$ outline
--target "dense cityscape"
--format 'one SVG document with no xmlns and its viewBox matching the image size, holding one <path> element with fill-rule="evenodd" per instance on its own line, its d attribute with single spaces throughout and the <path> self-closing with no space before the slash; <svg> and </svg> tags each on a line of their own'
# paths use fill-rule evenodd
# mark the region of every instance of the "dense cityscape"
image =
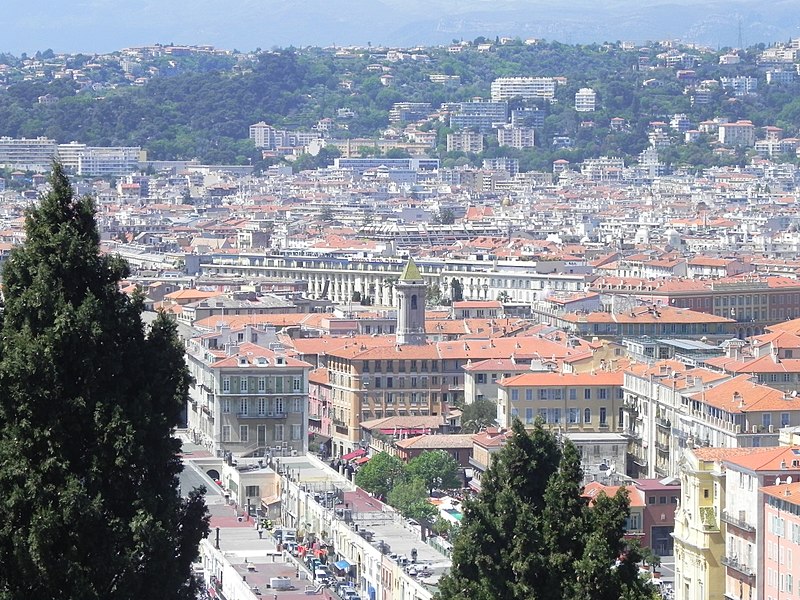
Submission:
<svg viewBox="0 0 800 600">
<path fill-rule="evenodd" d="M 174 326 L 185 354 L 187 393 L 175 434 L 182 443 L 181 495 L 203 484 L 210 528 L 192 568 L 202 597 L 245 600 L 260 596 L 398 600 L 469 598 L 656 598 L 675 600 L 789 600 L 800 592 L 800 486 L 800 38 L 756 47 L 714 49 L 668 41 L 577 46 L 498 36 L 433 48 L 338 47 L 242 52 L 205 46 L 151 45 L 91 56 L 40 52 L 33 56 L 0 55 L 0 257 L 9 299 L 26 280 L 17 251 L 31 244 L 31 207 L 61 193 L 59 168 L 76 196 L 92 198 L 103 260 L 121 257 L 129 266 L 116 287 L 156 331 Z M 7 300 L 7 327 L 32 328 L 26 312 L 37 302 Z"/>
</svg>

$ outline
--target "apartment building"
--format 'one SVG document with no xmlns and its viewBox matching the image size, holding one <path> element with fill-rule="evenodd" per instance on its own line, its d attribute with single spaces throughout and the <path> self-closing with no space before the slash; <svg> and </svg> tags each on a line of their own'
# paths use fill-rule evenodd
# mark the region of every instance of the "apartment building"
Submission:
<svg viewBox="0 0 800 600">
<path fill-rule="evenodd" d="M 740 120 L 736 122 L 719 124 L 718 135 L 719 142 L 724 145 L 731 146 L 742 146 L 751 147 L 755 145 L 755 127 L 751 121 Z"/>
<path fill-rule="evenodd" d="M 273 330 L 260 330 L 249 326 L 236 330 L 221 325 L 213 332 L 187 340 L 186 358 L 193 381 L 190 387 L 190 400 L 188 414 L 188 427 L 197 441 L 218 454 L 228 451 L 238 455 L 283 455 L 306 452 L 308 443 L 308 380 L 312 365 L 287 355 L 281 348 Z"/>
<path fill-rule="evenodd" d="M 529 127 L 509 125 L 505 125 L 496 129 L 499 146 L 515 147 L 519 149 L 533 147 L 535 146 L 535 131 L 533 127 Z"/>
<path fill-rule="evenodd" d="M 766 533 L 771 530 L 776 536 L 780 530 L 765 520 L 766 500 L 763 490 L 764 486 L 773 486 L 777 481 L 798 480 L 800 476 L 800 449 L 792 447 L 779 447 L 732 456 L 724 460 L 724 484 L 726 492 L 721 518 L 725 533 L 725 553 L 721 560 L 725 568 L 725 595 L 733 598 L 744 597 L 760 600 L 770 597 L 765 588 L 773 582 L 779 569 L 772 569 L 765 564 L 774 558 L 774 563 L 784 563 L 784 574 L 787 570 L 782 556 L 778 561 L 779 550 L 777 540 L 766 540 Z"/>
<path fill-rule="evenodd" d="M 447 134 L 447 152 L 479 153 L 483 151 L 484 145 L 484 141 L 483 134 L 467 129 Z"/>
<path fill-rule="evenodd" d="M 800 316 L 800 283 L 797 279 L 781 276 L 755 276 L 747 279 L 732 277 L 718 280 L 688 279 L 679 278 L 655 280 L 628 277 L 622 278 L 598 278 L 588 285 L 591 290 L 605 295 L 679 308 L 685 308 L 729 318 L 734 321 L 733 332 L 735 336 L 743 339 L 762 332 L 765 327 L 773 325 L 777 322 Z"/>
<path fill-rule="evenodd" d="M 491 97 L 493 102 L 508 100 L 515 97 L 519 97 L 525 99 L 541 98 L 550 99 L 554 98 L 557 81 L 554 77 L 502 77 L 494 80 L 491 84 Z"/>
<path fill-rule="evenodd" d="M 725 589 L 725 568 L 721 561 L 725 550 L 725 540 L 720 517 L 725 499 L 724 473 L 723 460 L 732 456 L 746 453 L 750 449 L 688 448 L 681 455 L 681 500 L 675 515 L 674 537 L 675 577 L 675 600 L 716 600 L 723 597 Z"/>
<path fill-rule="evenodd" d="M 622 371 L 609 372 L 605 371 L 593 373 L 548 373 L 536 372 L 517 375 L 502 380 L 499 385 L 497 421 L 501 427 L 510 427 L 515 419 L 519 419 L 527 426 L 532 426 L 538 418 L 553 428 L 560 428 L 566 432 L 616 432 L 622 429 L 623 417 L 622 413 L 623 395 L 622 387 L 624 376 Z"/>
<path fill-rule="evenodd" d="M 57 146 L 55 140 L 45 137 L 29 138 L 13 138 L 3 135 L 0 139 L 0 167 L 11 169 L 38 171 L 49 171 L 57 154 Z"/>
<path fill-rule="evenodd" d="M 305 131 L 296 131 L 280 130 L 262 121 L 261 122 L 251 125 L 249 129 L 249 136 L 257 148 L 268 150 L 275 150 L 282 147 L 296 147 L 305 146 L 322 137 L 321 133 L 317 131 L 303 132 Z"/>
<path fill-rule="evenodd" d="M 113 176 L 117 177 L 131 174 L 139 169 L 140 165 L 146 162 L 146 153 L 139 147 L 93 147 L 76 142 L 71 142 L 67 144 L 59 144 L 57 148 L 57 157 L 64 167 L 78 175 L 94 177 Z"/>
<path fill-rule="evenodd" d="M 432 105 L 428 102 L 400 102 L 393 104 L 389 112 L 389 119 L 390 123 L 395 123 L 414 122 L 422 120 L 428 117 L 432 112 Z"/>
<path fill-rule="evenodd" d="M 575 95 L 575 110 L 578 112 L 594 112 L 596 109 L 596 92 L 591 88 L 581 88 Z"/>
<path fill-rule="evenodd" d="M 450 126 L 453 128 L 474 129 L 483 133 L 489 133 L 497 123 L 506 123 L 508 116 L 508 102 L 504 101 L 474 101 L 459 103 L 457 110 L 450 115 Z"/>
<path fill-rule="evenodd" d="M 762 555 L 763 559 L 762 580 L 762 599 L 771 600 L 797 596 L 800 580 L 800 525 L 800 484 L 794 476 L 780 474 L 771 484 L 760 489 L 764 497 L 763 516 L 763 542 Z"/>
</svg>

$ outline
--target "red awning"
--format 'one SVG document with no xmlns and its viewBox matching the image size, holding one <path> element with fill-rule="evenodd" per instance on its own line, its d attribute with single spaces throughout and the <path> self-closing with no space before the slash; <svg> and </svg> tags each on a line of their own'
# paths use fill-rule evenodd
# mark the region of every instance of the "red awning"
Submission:
<svg viewBox="0 0 800 600">
<path fill-rule="evenodd" d="M 371 457 L 367 456 L 363 456 L 355 461 L 355 464 L 360 465 L 365 463 L 369 461 Z"/>
<path fill-rule="evenodd" d="M 342 460 L 346 460 L 347 461 L 364 456 L 366 454 L 366 450 L 360 448 L 349 453 L 342 456 Z"/>
</svg>

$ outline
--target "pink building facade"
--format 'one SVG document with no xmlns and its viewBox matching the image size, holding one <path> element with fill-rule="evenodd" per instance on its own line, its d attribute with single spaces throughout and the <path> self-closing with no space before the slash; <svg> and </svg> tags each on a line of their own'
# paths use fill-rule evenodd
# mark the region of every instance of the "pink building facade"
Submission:
<svg viewBox="0 0 800 600">
<path fill-rule="evenodd" d="M 762 554 L 764 558 L 761 580 L 760 597 L 766 600 L 789 600 L 800 596 L 800 482 L 793 482 L 789 476 L 790 483 L 783 483 L 762 488 L 764 499 L 764 531 L 763 540 L 764 546 Z"/>
</svg>

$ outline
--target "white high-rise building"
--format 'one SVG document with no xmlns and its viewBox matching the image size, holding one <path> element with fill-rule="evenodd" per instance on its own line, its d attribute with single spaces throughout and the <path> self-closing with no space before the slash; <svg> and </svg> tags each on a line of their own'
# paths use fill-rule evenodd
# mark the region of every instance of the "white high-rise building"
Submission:
<svg viewBox="0 0 800 600">
<path fill-rule="evenodd" d="M 40 137 L 31 139 L 23 138 L 14 138 L 3 136 L 0 140 L 0 167 L 15 169 L 37 171 L 45 171 L 49 170 L 56 155 L 56 142 L 52 138 Z"/>
<path fill-rule="evenodd" d="M 596 108 L 596 92 L 591 88 L 581 88 L 575 95 L 575 110 L 578 112 L 593 112 Z"/>
<path fill-rule="evenodd" d="M 524 99 L 543 98 L 551 99 L 555 96 L 556 82 L 555 78 L 549 77 L 503 77 L 494 80 L 491 85 L 491 95 L 492 101 L 498 101 L 507 100 L 516 97 L 520 97 Z"/>
</svg>

